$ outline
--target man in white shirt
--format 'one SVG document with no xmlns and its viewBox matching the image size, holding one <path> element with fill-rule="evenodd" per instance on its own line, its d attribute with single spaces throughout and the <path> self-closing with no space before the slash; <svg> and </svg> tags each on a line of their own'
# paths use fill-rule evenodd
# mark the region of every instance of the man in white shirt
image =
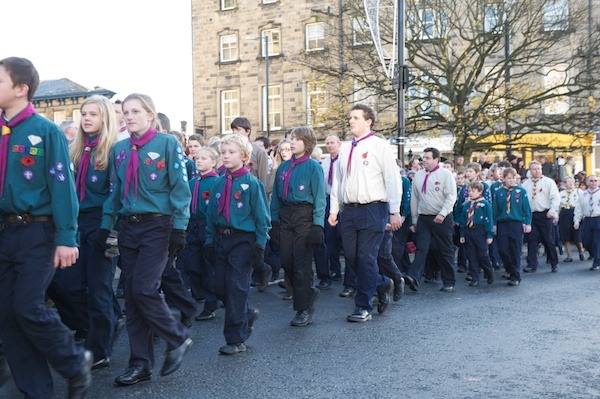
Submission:
<svg viewBox="0 0 600 399">
<path fill-rule="evenodd" d="M 574 228 L 577 229 L 581 226 L 581 238 L 584 246 L 593 258 L 593 264 L 590 270 L 600 270 L 600 198 L 599 179 L 597 175 L 590 175 L 587 179 L 588 188 L 579 195 L 579 206 L 575 208 L 574 223 Z"/>
<path fill-rule="evenodd" d="M 378 138 L 372 130 L 375 119 L 375 112 L 367 105 L 357 104 L 352 107 L 350 114 L 350 131 L 354 139 L 341 145 L 339 156 L 337 170 L 332 183 L 330 198 L 330 213 L 328 221 L 331 226 L 338 225 L 338 214 L 341 215 L 340 226 L 347 268 L 351 266 L 357 277 L 357 290 L 355 298 L 355 309 L 346 319 L 351 322 L 360 322 L 370 320 L 373 307 L 371 300 L 376 291 L 379 297 L 378 312 L 382 313 L 386 310 L 394 285 L 391 279 L 380 275 L 377 260 L 379 249 L 383 239 L 387 219 L 394 231 L 400 228 L 401 220 L 399 212 L 402 194 L 402 187 L 397 167 L 389 145 L 385 140 Z M 340 206 L 344 207 L 340 214 Z"/>
<path fill-rule="evenodd" d="M 531 232 L 525 235 L 525 240 L 528 246 L 527 267 L 522 270 L 526 273 L 535 273 L 538 266 L 538 249 L 540 242 L 544 245 L 547 256 L 550 263 L 552 272 L 558 272 L 558 256 L 555 243 L 555 237 L 553 227 L 558 221 L 560 202 L 560 195 L 556 184 L 553 179 L 547 177 L 542 174 L 542 165 L 536 161 L 532 161 L 529 170 L 531 177 L 521 185 L 527 193 L 532 212 L 532 225 Z"/>
<path fill-rule="evenodd" d="M 412 291 L 417 291 L 421 280 L 432 240 L 435 240 L 437 247 L 436 257 L 440 266 L 443 285 L 440 291 L 453 292 L 456 280 L 454 271 L 453 216 L 452 212 L 457 196 L 457 189 L 455 179 L 450 171 L 440 166 L 440 154 L 438 149 L 430 147 L 425 149 L 422 157 L 424 169 L 420 170 L 416 173 L 412 183 L 411 210 L 413 225 L 410 229 L 415 233 L 414 240 L 417 247 L 414 260 L 407 273 L 404 277 L 406 283 Z"/>
</svg>

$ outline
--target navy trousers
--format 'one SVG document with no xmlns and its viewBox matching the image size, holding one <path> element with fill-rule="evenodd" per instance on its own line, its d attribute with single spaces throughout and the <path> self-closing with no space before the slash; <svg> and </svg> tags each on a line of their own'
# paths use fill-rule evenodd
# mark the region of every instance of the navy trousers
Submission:
<svg viewBox="0 0 600 399">
<path fill-rule="evenodd" d="M 172 258 L 173 254 L 169 254 L 169 256 L 161 278 L 161 284 L 160 288 L 169 302 L 175 307 L 180 310 L 182 317 L 191 318 L 196 314 L 197 308 L 197 302 L 193 299 L 191 294 L 188 290 L 180 271 L 176 266 L 176 261 Z"/>
<path fill-rule="evenodd" d="M 235 232 L 231 234 L 225 235 L 217 233 L 214 238 L 215 252 L 215 292 L 218 299 L 222 301 L 225 306 L 224 335 L 227 344 L 236 344 L 245 342 L 249 335 L 248 330 L 248 317 L 254 312 L 254 308 L 248 301 L 254 260 L 255 234 L 247 232 Z"/>
<path fill-rule="evenodd" d="M 378 262 L 380 272 L 382 276 L 388 277 L 393 280 L 395 285 L 399 286 L 401 282 L 402 274 L 392 256 L 392 246 L 393 232 L 391 231 L 385 231 L 384 236 L 379 250 L 377 262 Z M 387 288 L 387 285 L 383 286 Z"/>
<path fill-rule="evenodd" d="M 294 310 L 299 311 L 307 310 L 312 304 L 317 290 L 314 286 L 312 266 L 313 249 L 306 245 L 306 239 L 309 233 L 312 223 L 313 206 L 309 204 L 289 204 L 281 207 L 279 214 L 281 226 L 280 251 L 281 263 L 292 289 L 293 294 L 293 306 Z"/>
<path fill-rule="evenodd" d="M 489 249 L 486 240 L 486 235 L 484 227 L 481 225 L 475 225 L 471 228 L 467 228 L 465 232 L 465 250 L 468 258 L 470 275 L 473 281 L 479 282 L 479 269 L 482 268 L 488 273 L 494 274 L 489 255 Z"/>
<path fill-rule="evenodd" d="M 392 256 L 396 264 L 401 270 L 403 273 L 407 273 L 409 269 L 411 263 L 408 250 L 406 246 L 407 241 L 410 231 L 410 224 L 407 219 L 399 230 L 393 232 L 392 245 Z M 410 216 L 406 217 L 410 219 Z"/>
<path fill-rule="evenodd" d="M 112 260 L 104 256 L 104 251 L 95 247 L 94 243 L 100 226 L 102 215 L 102 208 L 97 208 L 80 212 L 78 223 L 80 238 L 80 244 L 79 257 L 76 264 L 66 269 L 57 269 L 51 287 L 48 291 L 48 295 L 54 302 L 63 322 L 74 331 L 87 331 L 85 343 L 85 347 L 93 353 L 95 360 L 111 356 L 113 349 L 114 331 L 116 321 L 114 311 L 112 286 L 114 275 Z"/>
<path fill-rule="evenodd" d="M 0 336 L 4 346 L 4 350 L 17 388 L 28 398 L 54 398 L 54 393 L 52 377 L 49 364 L 65 378 L 73 378 L 79 371 L 84 357 L 84 348 L 75 345 L 71 331 L 61 322 L 57 313 L 45 308 L 45 294 L 54 274 L 55 236 L 55 227 L 53 221 L 22 224 L 11 224 L 0 230 L 0 310 Z"/>
<path fill-rule="evenodd" d="M 535 270 L 538 268 L 538 249 L 540 242 L 544 245 L 547 256 L 551 266 L 556 266 L 558 263 L 558 259 L 557 250 L 555 244 L 555 237 L 553 227 L 553 219 L 546 218 L 547 211 L 541 212 L 533 212 L 532 219 L 531 232 L 526 235 L 528 251 L 527 258 L 527 266 Z"/>
<path fill-rule="evenodd" d="M 445 286 L 454 286 L 456 281 L 453 264 L 454 260 L 453 227 L 453 215 L 449 213 L 441 224 L 435 223 L 433 215 L 419 215 L 415 233 L 414 241 L 417 247 L 415 257 L 408 274 L 416 281 L 420 283 L 422 278 L 428 253 L 430 248 L 431 242 L 435 241 L 437 248 L 436 259 L 440 266 L 442 281 Z"/>
<path fill-rule="evenodd" d="M 317 276 L 321 281 L 331 283 L 332 281 L 326 244 L 322 243 L 321 245 L 314 249 L 314 260 L 316 272 Z"/>
<path fill-rule="evenodd" d="M 584 246 L 588 251 L 593 258 L 593 266 L 600 266 L 600 217 L 585 217 L 582 222 L 580 227 L 581 231 L 581 236 L 582 242 Z"/>
<path fill-rule="evenodd" d="M 521 277 L 520 273 L 521 269 L 521 253 L 523 242 L 523 224 L 519 221 L 499 221 L 497 224 L 497 237 L 500 257 L 501 257 L 506 271 L 510 274 L 510 279 L 514 281 L 520 281 Z"/>
<path fill-rule="evenodd" d="M 172 350 L 180 346 L 189 336 L 186 328 L 174 318 L 165 300 L 164 296 L 159 290 L 164 269 L 167 264 L 169 239 L 172 226 L 172 220 L 170 216 L 162 216 L 135 223 L 123 219 L 119 233 L 119 246 L 122 270 L 125 280 L 124 289 L 127 320 L 127 328 L 130 346 L 130 355 L 129 364 L 151 369 L 154 365 L 153 334 L 166 340 L 167 350 Z"/>
<path fill-rule="evenodd" d="M 372 312 L 372 299 L 379 285 L 385 284 L 382 277 L 379 273 L 379 268 L 377 260 L 384 233 L 385 225 L 389 217 L 388 204 L 379 202 L 367 204 L 346 204 L 341 215 L 340 227 L 346 262 L 346 271 L 350 265 L 356 275 L 356 287 L 355 306 Z"/>
<path fill-rule="evenodd" d="M 341 277 L 341 271 L 340 252 L 342 248 L 342 240 L 339 225 L 332 227 L 327 221 L 330 211 L 330 197 L 327 196 L 325 215 L 324 232 L 324 237 L 327 255 L 329 262 L 329 275 L 335 274 Z"/>
</svg>

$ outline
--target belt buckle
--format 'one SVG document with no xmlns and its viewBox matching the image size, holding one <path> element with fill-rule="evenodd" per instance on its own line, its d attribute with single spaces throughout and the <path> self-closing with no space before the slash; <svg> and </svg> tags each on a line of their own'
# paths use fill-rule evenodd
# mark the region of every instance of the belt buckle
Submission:
<svg viewBox="0 0 600 399">
<path fill-rule="evenodd" d="M 232 233 L 231 229 L 227 228 L 223 229 L 223 234 L 226 235 L 231 235 Z"/>
<path fill-rule="evenodd" d="M 137 215 L 134 215 L 130 216 L 130 221 L 133 223 L 139 223 L 140 221 L 140 220 Z"/>
</svg>

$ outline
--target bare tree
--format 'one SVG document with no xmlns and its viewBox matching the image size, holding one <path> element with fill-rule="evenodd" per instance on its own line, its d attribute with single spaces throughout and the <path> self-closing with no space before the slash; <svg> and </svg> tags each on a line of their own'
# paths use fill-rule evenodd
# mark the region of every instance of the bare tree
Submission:
<svg viewBox="0 0 600 399">
<path fill-rule="evenodd" d="M 411 72 L 410 88 L 407 94 L 407 134 L 428 134 L 433 136 L 449 132 L 455 137 L 455 152 L 465 155 L 493 144 L 507 146 L 529 134 L 541 132 L 574 133 L 589 132 L 597 122 L 592 116 L 597 114 L 596 96 L 600 74 L 591 72 L 597 69 L 600 44 L 597 25 L 588 34 L 586 2 L 555 0 L 516 0 L 494 1 L 472 0 L 424 0 L 419 2 L 407 1 L 406 8 L 407 63 Z M 345 113 L 340 105 L 352 100 L 365 101 L 376 100 L 376 108 L 383 117 L 378 127 L 381 132 L 392 133 L 396 130 L 395 110 L 396 92 L 385 76 L 368 33 L 359 29 L 364 17 L 361 0 L 344 2 L 337 12 L 318 13 L 320 18 L 327 26 L 327 47 L 321 54 L 303 54 L 294 60 L 310 67 L 327 94 L 322 100 L 339 106 L 321 118 L 323 127 L 329 129 L 345 125 Z M 381 12 L 381 26 L 383 47 L 392 47 L 393 11 Z"/>
</svg>

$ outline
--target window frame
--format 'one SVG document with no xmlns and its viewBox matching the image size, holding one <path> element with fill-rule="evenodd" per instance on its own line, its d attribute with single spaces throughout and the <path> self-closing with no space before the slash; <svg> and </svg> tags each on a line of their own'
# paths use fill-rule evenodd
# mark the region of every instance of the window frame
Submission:
<svg viewBox="0 0 600 399">
<path fill-rule="evenodd" d="M 231 34 L 224 34 L 219 36 L 219 54 L 220 62 L 230 62 L 239 60 L 239 44 L 238 35 L 235 33 Z M 235 57 L 231 58 L 225 59 L 224 54 L 225 54 L 224 39 L 234 37 L 234 41 L 228 44 L 235 44 Z M 233 47 L 231 46 L 226 49 L 230 52 Z"/>
<path fill-rule="evenodd" d="M 220 95 L 220 109 L 221 113 L 220 120 L 221 130 L 222 134 L 227 134 L 232 133 L 230 125 L 234 118 L 240 115 L 240 100 L 239 89 L 222 89 Z M 234 98 L 225 98 L 226 93 L 230 93 L 234 94 Z M 234 113 L 231 109 L 231 104 L 235 104 L 236 109 Z M 229 115 L 227 114 L 229 111 Z"/>
<path fill-rule="evenodd" d="M 281 130 L 283 126 L 283 88 L 279 83 L 274 85 L 269 85 L 269 95 L 267 99 L 266 94 L 266 86 L 261 86 L 262 100 L 261 98 L 262 110 L 261 115 L 262 127 L 262 131 L 267 131 L 266 101 L 269 101 L 269 116 L 272 121 L 269 125 L 270 131 L 277 130 Z M 272 94 L 273 90 L 278 90 L 279 93 Z M 278 115 L 279 123 L 276 124 Z"/>
<path fill-rule="evenodd" d="M 325 24 L 322 22 L 315 22 L 313 23 L 309 23 L 305 25 L 305 51 L 319 51 L 325 49 Z M 315 43 L 316 47 L 311 47 L 311 43 Z M 310 32 L 311 28 L 314 28 L 314 31 Z"/>
</svg>

